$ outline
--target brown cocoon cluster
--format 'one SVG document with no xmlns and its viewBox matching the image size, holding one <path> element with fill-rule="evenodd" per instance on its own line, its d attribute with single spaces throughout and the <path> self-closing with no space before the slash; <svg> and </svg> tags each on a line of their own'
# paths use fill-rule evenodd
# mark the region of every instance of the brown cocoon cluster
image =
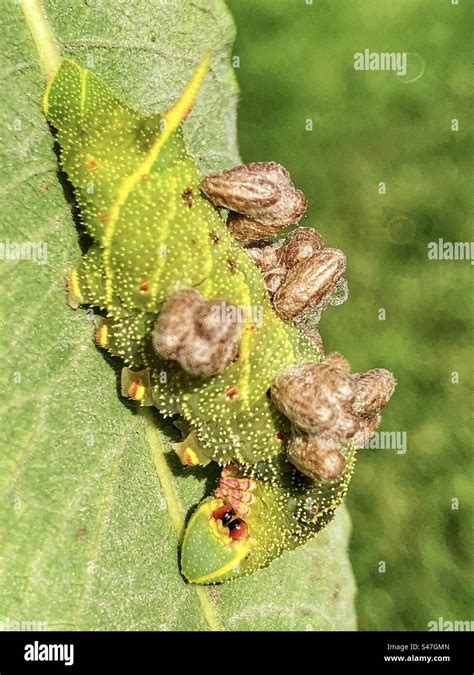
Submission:
<svg viewBox="0 0 474 675">
<path fill-rule="evenodd" d="M 281 411 L 300 429 L 310 434 L 332 437 L 338 440 L 347 440 L 356 432 L 358 424 L 357 416 L 351 407 L 355 397 L 355 386 L 350 374 L 325 363 L 304 363 L 284 371 L 275 381 L 271 387 L 272 399 Z"/>
<path fill-rule="evenodd" d="M 296 320 L 310 308 L 321 304 L 324 299 L 335 287 L 347 267 L 344 253 L 338 249 L 325 248 L 320 234 L 311 228 L 301 227 L 296 229 L 284 240 L 275 242 L 264 240 L 257 241 L 246 247 L 247 252 L 262 271 L 267 290 L 272 298 L 275 311 L 283 320 Z M 306 332 L 303 325 L 302 330 Z"/>
<path fill-rule="evenodd" d="M 298 227 L 283 240 L 275 241 L 261 238 L 276 234 L 287 225 L 298 222 L 306 209 L 306 199 L 303 193 L 295 188 L 287 171 L 276 162 L 260 162 L 240 166 L 208 176 L 200 187 L 214 205 L 230 209 L 227 225 L 237 241 L 246 243 L 246 251 L 261 271 L 276 313 L 282 319 L 294 322 L 316 346 L 320 354 L 325 355 L 321 335 L 314 327 L 327 304 L 341 304 L 347 296 L 347 284 L 342 276 L 346 268 L 346 257 L 340 249 L 326 248 L 320 234 L 311 228 Z M 288 458 L 300 471 L 315 480 L 334 481 L 344 474 L 346 463 L 341 447 L 350 440 L 357 447 L 363 447 L 380 421 L 380 411 L 389 400 L 396 383 L 390 372 L 381 368 L 353 375 L 346 359 L 335 352 L 328 356 L 325 363 L 303 363 L 286 370 L 277 377 L 270 390 L 273 401 L 293 424 L 295 432 L 287 447 Z M 235 353 L 231 350 L 224 352 L 217 333 L 212 339 L 210 327 L 204 343 L 214 356 L 208 358 L 203 346 L 196 355 L 194 332 L 189 340 L 189 354 L 183 346 L 178 351 L 175 346 L 179 331 L 175 326 L 171 351 L 190 372 L 211 371 L 218 359 L 223 369 Z M 180 343 L 188 345 L 188 332 Z M 228 327 L 226 337 L 231 338 L 233 329 Z"/>
<path fill-rule="evenodd" d="M 270 389 L 272 400 L 296 427 L 296 432 L 287 448 L 288 459 L 303 473 L 317 480 L 334 480 L 342 474 L 345 466 L 344 457 L 340 451 L 344 443 L 352 441 L 355 447 L 363 447 L 380 422 L 380 412 L 390 398 L 395 386 L 395 380 L 390 372 L 384 369 L 376 369 L 361 373 L 351 374 L 348 361 L 337 352 L 328 356 L 324 364 L 306 363 L 285 370 L 275 381 Z"/>
<path fill-rule="evenodd" d="M 241 324 L 231 318 L 240 316 L 238 311 L 230 311 L 234 306 L 225 300 L 207 300 L 195 290 L 188 288 L 176 292 L 165 303 L 152 332 L 152 340 L 155 351 L 164 358 L 178 361 L 186 372 L 205 377 L 213 376 L 223 371 L 236 358 L 241 330 Z"/>
<path fill-rule="evenodd" d="M 312 228 L 297 228 L 283 242 L 261 241 L 262 237 L 276 234 L 285 227 L 298 222 L 306 210 L 307 201 L 304 193 L 294 187 L 287 170 L 276 162 L 256 162 L 211 174 L 204 179 L 201 185 L 202 191 L 214 205 L 230 209 L 227 226 L 239 243 L 252 242 L 247 251 L 264 275 L 266 287 L 273 301 L 276 313 L 285 320 L 295 320 L 313 307 L 322 309 L 323 301 L 335 287 L 345 269 L 346 261 L 342 251 L 330 248 L 325 249 L 321 236 Z"/>
<path fill-rule="evenodd" d="M 221 172 L 211 174 L 204 179 L 201 185 L 201 189 L 214 205 L 224 207 L 230 210 L 227 225 L 237 241 L 242 243 L 259 239 L 265 236 L 276 234 L 285 227 L 298 222 L 306 210 L 307 201 L 303 192 L 295 188 L 286 169 L 275 162 L 257 162 L 238 166 Z"/>
</svg>

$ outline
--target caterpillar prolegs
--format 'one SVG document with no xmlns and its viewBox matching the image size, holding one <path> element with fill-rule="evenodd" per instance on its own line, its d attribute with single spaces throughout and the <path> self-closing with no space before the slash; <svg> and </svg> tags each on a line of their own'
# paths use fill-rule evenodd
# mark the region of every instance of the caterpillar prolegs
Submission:
<svg viewBox="0 0 474 675">
<path fill-rule="evenodd" d="M 215 461 L 223 467 L 219 485 L 196 509 L 187 526 L 181 548 L 181 566 L 184 577 L 191 583 L 216 583 L 247 574 L 270 563 L 283 552 L 305 542 L 329 522 L 347 490 L 354 467 L 356 451 L 379 422 L 379 413 L 394 389 L 393 376 L 382 369 L 352 375 L 348 363 L 338 354 L 324 357 L 321 339 L 314 326 L 322 308 L 344 293 L 345 258 L 340 250 L 325 248 L 320 235 L 310 228 L 297 228 L 285 240 L 261 239 L 275 236 L 283 226 L 298 223 L 307 205 L 304 195 L 293 186 L 287 170 L 272 161 L 249 164 L 203 178 L 185 146 L 180 125 L 190 111 L 208 67 L 209 57 L 206 53 L 177 102 L 163 114 L 143 115 L 124 104 L 98 76 L 66 58 L 47 85 L 44 102 L 45 115 L 58 134 L 61 165 L 74 187 L 82 220 L 94 242 L 79 265 L 67 275 L 70 305 L 91 305 L 101 311 L 96 317 L 98 344 L 126 363 L 122 375 L 122 392 L 144 405 L 154 405 L 164 416 L 173 416 L 184 435 L 176 450 L 184 463 L 191 466 Z M 227 223 L 216 207 L 228 208 Z"/>
</svg>

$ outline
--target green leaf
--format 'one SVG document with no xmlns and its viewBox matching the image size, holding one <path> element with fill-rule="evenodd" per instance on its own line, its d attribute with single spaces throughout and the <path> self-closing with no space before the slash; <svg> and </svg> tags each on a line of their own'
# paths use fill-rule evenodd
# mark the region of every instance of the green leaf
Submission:
<svg viewBox="0 0 474 675">
<path fill-rule="evenodd" d="M 71 311 L 66 304 L 64 282 L 66 270 L 81 258 L 70 190 L 58 174 L 53 138 L 40 111 L 43 85 L 39 55 L 20 7 L 9 0 L 3 0 L 3 47 L 0 72 L 9 92 L 2 99 L 3 114 L 0 242 L 40 242 L 47 245 L 47 264 L 26 260 L 0 260 L 2 326 L 0 501 L 0 621 L 42 621 L 48 629 L 251 630 L 354 629 L 354 584 L 347 557 L 348 517 L 343 508 L 321 537 L 251 576 L 217 587 L 193 587 L 184 583 L 178 568 L 178 538 L 185 516 L 211 487 L 216 475 L 204 470 L 185 470 L 178 465 L 169 446 L 174 432 L 153 413 L 138 412 L 120 397 L 117 383 L 121 365 L 105 359 L 92 340 L 93 327 L 85 310 Z M 187 144 L 205 172 L 239 162 L 235 134 L 237 87 L 229 61 L 234 35 L 233 22 L 222 0 L 152 3 L 139 0 L 135 3 L 53 0 L 44 4 L 48 23 L 61 45 L 61 51 L 94 68 L 129 103 L 145 111 L 162 110 L 174 100 L 205 48 L 213 48 L 212 70 L 195 109 L 185 124 Z"/>
</svg>

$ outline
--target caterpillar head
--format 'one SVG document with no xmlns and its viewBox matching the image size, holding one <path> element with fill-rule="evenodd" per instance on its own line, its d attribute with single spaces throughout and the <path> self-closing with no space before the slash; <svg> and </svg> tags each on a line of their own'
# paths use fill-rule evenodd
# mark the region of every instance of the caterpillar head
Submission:
<svg viewBox="0 0 474 675">
<path fill-rule="evenodd" d="M 262 481 L 239 477 L 236 469 L 230 466 L 223 469 L 219 485 L 213 496 L 202 501 L 188 523 L 183 540 L 181 555 L 181 566 L 184 577 L 191 583 L 209 584 L 221 582 L 247 574 L 267 564 L 280 554 L 292 532 L 289 513 L 282 507 L 283 501 L 272 486 Z"/>
<path fill-rule="evenodd" d="M 185 578 L 191 583 L 199 583 L 204 584 L 221 582 L 242 575 L 241 567 L 251 554 L 255 541 L 252 537 L 252 523 L 237 515 L 236 511 L 221 498 L 211 497 L 202 502 L 193 515 L 187 527 L 182 546 L 181 560 L 182 572 Z"/>
</svg>

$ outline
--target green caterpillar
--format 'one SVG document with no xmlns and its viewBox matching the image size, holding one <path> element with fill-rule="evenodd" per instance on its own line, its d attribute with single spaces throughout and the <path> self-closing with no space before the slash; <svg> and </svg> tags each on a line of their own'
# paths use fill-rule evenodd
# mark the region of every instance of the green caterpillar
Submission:
<svg viewBox="0 0 474 675">
<path fill-rule="evenodd" d="M 97 339 L 100 345 L 126 362 L 122 379 L 124 393 L 146 405 L 153 405 L 165 416 L 177 416 L 186 438 L 177 450 L 185 464 L 216 462 L 225 467 L 218 490 L 199 505 L 187 525 L 182 544 L 181 564 L 184 577 L 192 583 L 213 583 L 228 580 L 265 566 L 285 551 L 305 542 L 329 522 L 347 490 L 356 457 L 352 441 L 342 445 L 346 469 L 334 480 L 313 480 L 288 463 L 285 447 L 293 426 L 267 393 L 279 374 L 296 364 L 324 361 L 315 345 L 291 323 L 280 320 L 272 306 L 260 271 L 230 233 L 220 215 L 200 191 L 202 177 L 196 164 L 186 150 L 180 124 L 189 112 L 208 68 L 209 55 L 205 55 L 178 101 L 163 114 L 142 115 L 124 104 L 100 78 L 70 59 L 64 59 L 48 84 L 44 100 L 45 116 L 58 133 L 61 165 L 74 187 L 83 222 L 94 241 L 79 267 L 72 269 L 68 276 L 69 302 L 74 307 L 84 304 L 99 308 Z M 165 305 L 179 290 L 194 289 L 196 299 L 217 300 L 222 307 L 260 308 L 261 322 L 247 312 L 239 329 L 238 350 L 224 370 L 207 377 L 186 371 L 177 360 L 162 357 L 153 344 L 153 328 Z"/>
</svg>

